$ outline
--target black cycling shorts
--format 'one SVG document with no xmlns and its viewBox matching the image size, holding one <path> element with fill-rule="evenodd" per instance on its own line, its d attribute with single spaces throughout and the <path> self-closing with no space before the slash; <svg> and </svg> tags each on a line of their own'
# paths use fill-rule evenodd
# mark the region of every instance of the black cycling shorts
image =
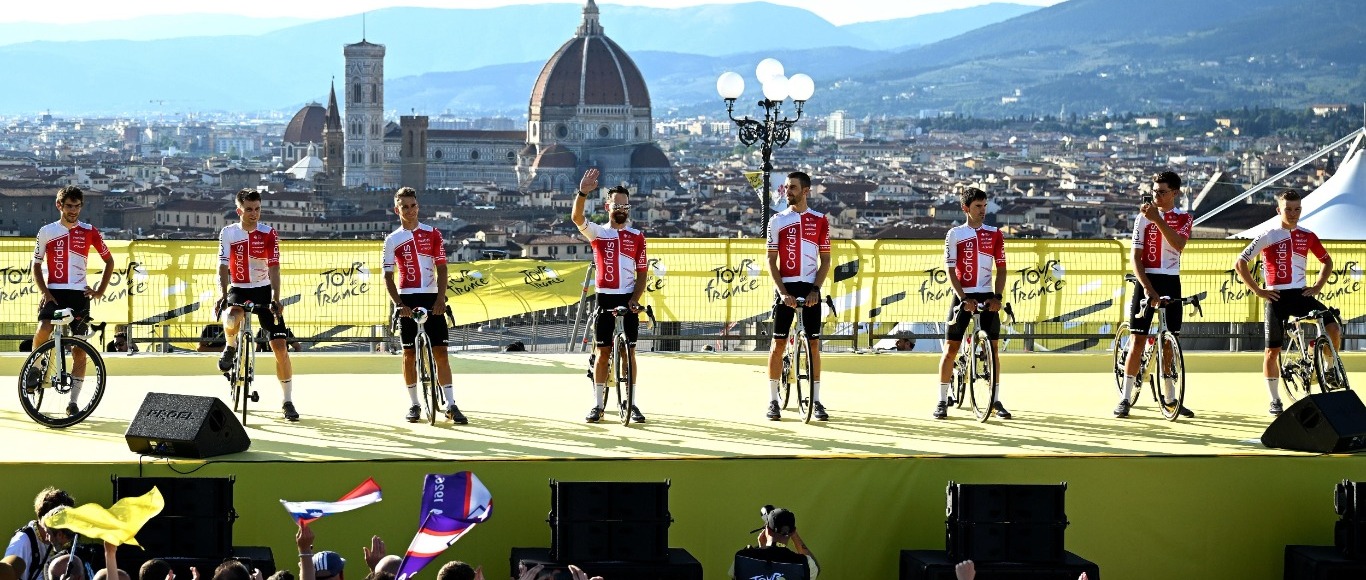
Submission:
<svg viewBox="0 0 1366 580">
<path fill-rule="evenodd" d="M 946 341 L 961 342 L 971 323 L 973 313 L 964 309 L 958 310 L 956 317 L 954 310 L 962 301 L 955 295 L 947 316 L 948 328 L 945 335 Z M 992 312 L 984 310 L 981 315 L 982 330 L 986 331 L 990 340 L 998 340 L 1000 333 L 1000 312 Z M 971 300 L 983 302 L 993 298 L 994 293 L 967 293 L 966 297 Z"/>
<path fill-rule="evenodd" d="M 411 309 L 424 308 L 429 312 L 424 328 L 433 347 L 446 348 L 449 343 L 449 332 L 445 314 L 438 316 L 431 313 L 436 301 L 436 293 L 400 294 L 401 303 Z M 402 348 L 406 350 L 414 349 L 417 332 L 417 325 L 414 319 L 399 317 L 400 333 Z"/>
<path fill-rule="evenodd" d="M 779 339 L 784 339 L 788 338 L 795 315 L 795 309 L 787 306 L 779 295 L 775 302 L 772 313 L 774 324 L 773 337 Z M 802 321 L 808 340 L 819 340 L 822 321 L 822 310 L 821 303 L 804 305 Z M 795 298 L 807 298 L 813 290 L 814 284 L 805 282 L 783 282 L 784 287 L 787 293 Z"/>
<path fill-rule="evenodd" d="M 58 310 L 68 308 L 72 310 L 73 316 L 76 320 L 69 325 L 71 334 L 81 335 L 85 334 L 90 315 L 90 300 L 85 294 L 83 290 L 63 289 L 49 289 L 55 300 L 43 303 L 39 308 L 38 320 L 43 321 L 52 320 L 54 313 Z"/>
<path fill-rule="evenodd" d="M 1279 299 L 1275 301 L 1266 301 L 1264 308 L 1264 322 L 1266 349 L 1278 349 L 1282 347 L 1285 335 L 1285 323 L 1292 316 L 1298 317 L 1303 316 L 1314 310 L 1323 310 L 1328 308 L 1314 296 L 1304 296 L 1304 288 L 1278 290 Z M 1330 321 L 1341 323 L 1334 316 Z"/>
<path fill-rule="evenodd" d="M 1149 273 L 1147 276 L 1159 298 L 1165 296 L 1174 300 L 1165 307 L 1167 326 L 1173 333 L 1179 335 L 1182 327 L 1183 305 L 1178 301 L 1182 298 L 1181 284 L 1179 275 Z M 1156 310 L 1143 308 L 1149 298 L 1144 294 L 1142 286 L 1138 285 L 1139 291 L 1134 293 L 1129 308 L 1131 333 L 1145 335 L 1149 333 L 1152 319 Z"/>
<path fill-rule="evenodd" d="M 598 311 L 595 324 L 595 345 L 600 348 L 612 346 L 613 336 L 615 330 L 616 316 L 610 311 L 618 307 L 628 306 L 632 294 L 615 294 L 597 293 L 596 300 Z M 639 324 L 639 313 L 629 312 L 625 316 L 623 329 L 629 346 L 633 347 L 637 344 Z"/>
<path fill-rule="evenodd" d="M 277 317 L 269 308 L 272 301 L 272 289 L 270 285 L 250 288 L 229 287 L 226 297 L 226 302 L 242 304 L 249 302 L 255 305 L 265 306 L 265 308 L 257 309 L 257 317 L 260 327 L 268 332 L 271 340 L 287 338 L 288 334 L 283 316 Z"/>
</svg>

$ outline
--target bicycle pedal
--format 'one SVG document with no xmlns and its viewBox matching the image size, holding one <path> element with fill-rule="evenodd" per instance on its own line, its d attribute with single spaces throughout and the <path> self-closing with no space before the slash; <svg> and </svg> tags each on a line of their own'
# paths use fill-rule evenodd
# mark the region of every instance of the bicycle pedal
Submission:
<svg viewBox="0 0 1366 580">
<path fill-rule="evenodd" d="M 259 393 L 254 391 L 247 397 L 254 403 L 259 402 Z"/>
</svg>

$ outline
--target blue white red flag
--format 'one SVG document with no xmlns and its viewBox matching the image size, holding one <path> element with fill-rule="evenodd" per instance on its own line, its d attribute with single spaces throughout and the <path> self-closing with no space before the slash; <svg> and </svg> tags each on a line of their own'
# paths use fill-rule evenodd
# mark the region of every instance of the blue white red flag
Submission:
<svg viewBox="0 0 1366 580">
<path fill-rule="evenodd" d="M 415 575 L 450 546 L 471 530 L 476 524 L 484 522 L 490 517 L 492 509 L 492 499 L 489 491 L 472 472 L 467 471 L 449 475 L 429 474 L 425 478 L 419 530 L 410 544 L 401 564 L 396 580 L 407 580 Z"/>
<path fill-rule="evenodd" d="M 381 489 L 372 477 L 334 502 L 313 501 L 301 502 L 291 502 L 284 500 L 279 500 L 295 520 L 303 524 L 307 524 L 323 516 L 349 511 L 381 501 Z"/>
</svg>

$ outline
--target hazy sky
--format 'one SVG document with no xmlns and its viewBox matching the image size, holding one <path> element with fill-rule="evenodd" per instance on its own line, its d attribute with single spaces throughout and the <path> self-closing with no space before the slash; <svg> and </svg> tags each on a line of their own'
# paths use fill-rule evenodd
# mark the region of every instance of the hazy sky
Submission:
<svg viewBox="0 0 1366 580">
<path fill-rule="evenodd" d="M 539 2 L 510 0 L 290 0 L 282 2 L 278 0 L 142 0 L 115 2 L 104 0 L 45 0 L 36 2 L 27 1 L 7 2 L 0 12 L 0 22 L 46 22 L 50 23 L 119 20 L 146 15 L 196 13 L 235 14 L 256 17 L 328 18 L 393 6 L 414 6 L 456 8 L 484 8 L 515 4 L 534 4 Z M 804 8 L 838 25 L 856 22 L 892 19 L 989 3 L 989 0 L 768 0 L 772 3 Z M 599 3 L 660 7 L 675 7 L 708 4 L 740 3 L 740 0 L 613 0 Z M 1055 4 L 1062 0 L 998 0 L 1006 2 L 1044 6 Z M 550 0 L 582 4 L 584 0 Z"/>
</svg>

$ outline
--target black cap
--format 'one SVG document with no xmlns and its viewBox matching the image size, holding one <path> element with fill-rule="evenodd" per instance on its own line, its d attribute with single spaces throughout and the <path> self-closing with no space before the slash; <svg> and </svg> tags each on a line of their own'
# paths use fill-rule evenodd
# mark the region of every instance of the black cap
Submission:
<svg viewBox="0 0 1366 580">
<path fill-rule="evenodd" d="M 760 510 L 765 526 L 780 535 L 789 535 L 796 530 L 796 526 L 795 515 L 789 510 L 782 508 L 774 508 L 770 505 Z M 751 533 L 756 533 L 765 528 L 761 527 L 751 531 Z"/>
</svg>

